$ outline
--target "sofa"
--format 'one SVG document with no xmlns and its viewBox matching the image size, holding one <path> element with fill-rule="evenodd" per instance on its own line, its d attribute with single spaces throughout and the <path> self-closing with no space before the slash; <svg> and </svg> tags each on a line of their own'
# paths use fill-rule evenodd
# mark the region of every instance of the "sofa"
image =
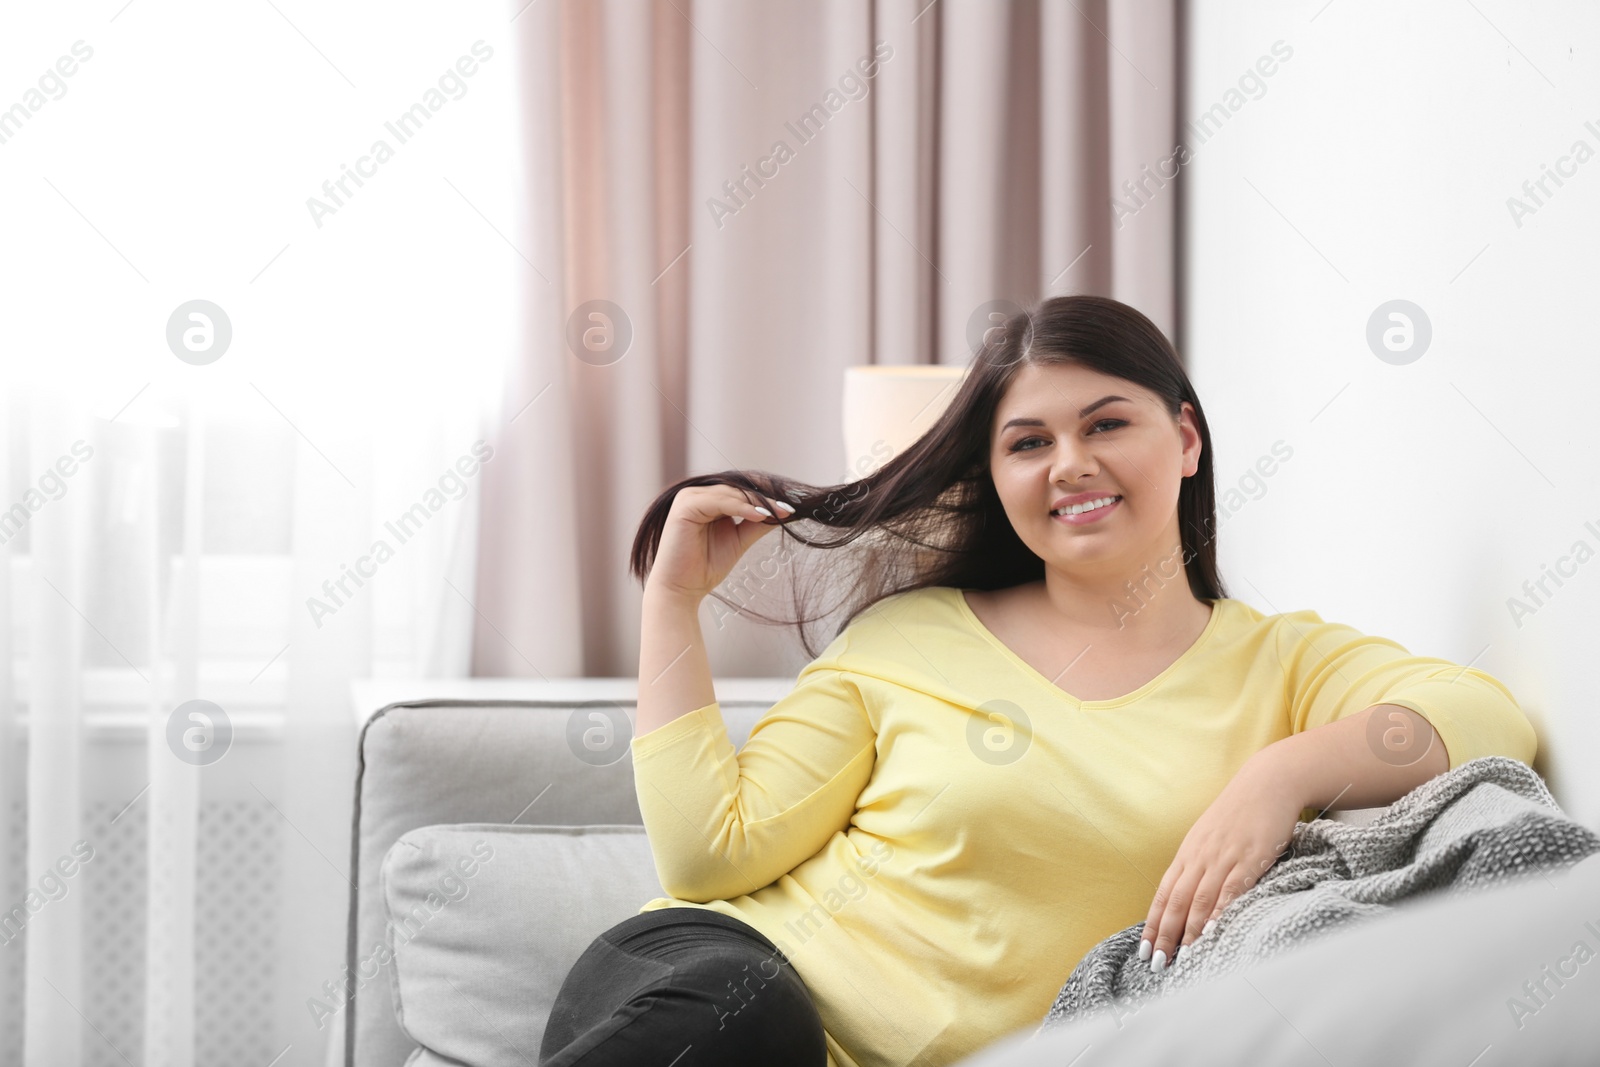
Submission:
<svg viewBox="0 0 1600 1067">
<path fill-rule="evenodd" d="M 351 997 L 341 1008 L 329 1067 L 535 1067 L 549 1007 L 568 970 L 595 936 L 662 892 L 640 820 L 630 757 L 634 679 L 485 680 L 408 684 L 410 698 L 396 684 L 356 686 L 355 704 L 361 723 L 351 851 L 353 885 L 345 956 Z M 1529 878 L 1471 896 L 1442 895 L 1286 954 L 1230 979 L 1162 999 L 1123 1016 L 1088 1019 L 1041 1035 L 1019 1033 L 968 1061 L 970 1067 L 1055 1067 L 1067 1064 L 1247 1063 L 1600 1063 L 1600 961 L 1587 968 L 1536 1015 L 1515 1026 L 1504 1005 L 1543 964 L 1569 955 L 1576 939 L 1600 950 L 1600 855 L 1559 874 Z M 715 685 L 732 743 L 739 748 L 764 710 L 793 687 L 793 679 L 726 679 Z M 1375 811 L 1330 814 L 1359 823 Z"/>
<path fill-rule="evenodd" d="M 494 679 L 355 684 L 352 698 L 359 731 L 350 861 L 353 886 L 345 946 L 347 1002 L 335 1007 L 328 1063 L 352 1067 L 536 1065 L 547 1012 L 568 970 L 595 936 L 662 894 L 636 800 L 630 754 L 636 678 L 538 681 Z M 718 680 L 715 687 L 733 743 L 740 746 L 761 714 L 794 686 L 793 678 Z"/>
</svg>

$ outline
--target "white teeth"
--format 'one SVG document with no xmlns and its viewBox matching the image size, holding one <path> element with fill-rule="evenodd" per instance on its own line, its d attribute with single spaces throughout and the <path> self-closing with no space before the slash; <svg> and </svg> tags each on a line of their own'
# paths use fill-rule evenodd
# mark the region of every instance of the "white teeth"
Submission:
<svg viewBox="0 0 1600 1067">
<path fill-rule="evenodd" d="M 1075 515 L 1111 504 L 1120 498 L 1116 496 L 1110 496 L 1061 509 L 1052 512 L 1053 515 Z"/>
</svg>

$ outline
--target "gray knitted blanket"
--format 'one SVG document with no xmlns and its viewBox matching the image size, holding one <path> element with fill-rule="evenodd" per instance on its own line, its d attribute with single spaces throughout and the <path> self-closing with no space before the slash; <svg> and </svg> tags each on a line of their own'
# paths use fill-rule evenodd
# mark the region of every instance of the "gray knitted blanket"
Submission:
<svg viewBox="0 0 1600 1067">
<path fill-rule="evenodd" d="M 1571 866 L 1600 849 L 1600 835 L 1565 817 L 1540 777 L 1519 760 L 1498 756 L 1474 759 L 1419 786 L 1387 807 L 1373 822 L 1362 825 L 1322 819 L 1297 823 L 1289 848 L 1259 880 L 1221 913 L 1212 931 L 1181 950 L 1172 965 L 1158 975 L 1136 956 L 1142 921 L 1103 940 L 1081 959 L 1060 991 L 1035 1036 L 1101 1010 L 1126 1016 L 1142 1002 L 1202 984 L 1350 925 L 1388 913 L 1407 900 L 1440 890 L 1472 891 L 1521 875 Z"/>
</svg>

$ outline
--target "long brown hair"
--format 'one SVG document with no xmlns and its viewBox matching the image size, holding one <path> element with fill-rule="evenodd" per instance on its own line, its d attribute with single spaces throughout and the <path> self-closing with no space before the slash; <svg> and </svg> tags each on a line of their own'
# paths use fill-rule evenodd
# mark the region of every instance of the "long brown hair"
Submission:
<svg viewBox="0 0 1600 1067">
<path fill-rule="evenodd" d="M 1159 397 L 1175 421 L 1185 400 L 1191 404 L 1202 446 L 1196 473 L 1183 479 L 1177 509 L 1187 581 L 1196 598 L 1209 601 L 1227 596 L 1215 562 L 1215 491 L 1211 440 L 1203 409 L 1171 343 L 1145 315 L 1122 302 L 1090 294 L 1050 297 L 1010 317 L 1002 328 L 986 334 L 954 398 L 924 435 L 880 468 L 856 481 L 819 487 L 762 471 L 726 471 L 683 479 L 662 492 L 645 512 L 631 550 L 630 572 L 644 584 L 654 560 L 674 495 L 684 487 L 724 484 L 740 488 L 758 504 L 757 494 L 787 500 L 798 508 L 777 534 L 816 549 L 839 549 L 858 541 L 854 572 L 839 582 L 855 599 L 833 636 L 874 603 L 897 593 L 932 586 L 994 590 L 1043 579 L 1044 563 L 1017 535 L 1002 506 L 989 471 L 990 434 L 996 408 L 1023 365 L 1075 364 L 1143 386 Z M 797 583 L 794 620 L 779 620 L 748 611 L 755 619 L 797 626 L 808 657 L 820 654 L 804 628 L 817 617 L 806 617 Z M 738 611 L 746 608 L 726 599 L 720 587 L 710 595 Z M 830 540 L 818 527 L 843 531 Z"/>
</svg>

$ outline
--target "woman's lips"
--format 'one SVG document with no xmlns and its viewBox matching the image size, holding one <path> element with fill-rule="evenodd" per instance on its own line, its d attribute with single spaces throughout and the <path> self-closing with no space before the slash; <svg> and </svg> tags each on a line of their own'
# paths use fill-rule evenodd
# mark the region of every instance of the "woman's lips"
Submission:
<svg viewBox="0 0 1600 1067">
<path fill-rule="evenodd" d="M 1065 524 L 1076 526 L 1082 526 L 1097 522 L 1108 516 L 1119 508 L 1122 501 L 1120 497 L 1112 503 L 1075 515 L 1063 515 L 1051 514 L 1052 520 Z"/>
</svg>

